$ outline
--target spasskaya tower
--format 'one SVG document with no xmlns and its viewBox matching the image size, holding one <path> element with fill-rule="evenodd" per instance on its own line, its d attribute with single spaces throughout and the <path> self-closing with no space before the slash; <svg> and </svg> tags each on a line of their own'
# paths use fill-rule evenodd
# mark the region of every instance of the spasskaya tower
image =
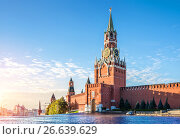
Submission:
<svg viewBox="0 0 180 139">
<path fill-rule="evenodd" d="M 104 32 L 104 50 L 101 51 L 102 55 L 100 59 L 98 61 L 97 59 L 95 60 L 94 71 L 94 77 L 95 83 L 102 83 L 112 85 L 119 88 L 120 87 L 125 87 L 126 85 L 126 66 L 125 57 L 122 61 L 120 58 L 120 51 L 117 47 L 117 34 L 116 30 L 114 30 L 112 18 L 111 9 L 110 7 L 110 15 L 109 20 L 108 27 L 106 32 Z"/>
<path fill-rule="evenodd" d="M 85 92 L 79 93 L 81 94 L 76 94 L 74 93 L 70 95 L 68 91 L 67 96 L 67 100 L 72 110 L 73 109 L 77 109 L 81 111 L 89 111 L 93 112 L 95 111 L 99 111 L 101 112 L 103 107 L 109 109 L 115 109 L 118 107 L 120 98 L 121 97 L 120 90 L 121 87 L 126 87 L 126 66 L 125 57 L 124 59 L 120 59 L 120 51 L 117 47 L 117 33 L 115 29 L 114 29 L 111 11 L 111 8 L 110 10 L 110 14 L 108 26 L 106 32 L 104 32 L 104 47 L 102 51 L 101 52 L 101 58 L 99 59 L 96 58 L 94 66 L 94 83 L 91 83 L 89 79 L 85 85 Z"/>
</svg>

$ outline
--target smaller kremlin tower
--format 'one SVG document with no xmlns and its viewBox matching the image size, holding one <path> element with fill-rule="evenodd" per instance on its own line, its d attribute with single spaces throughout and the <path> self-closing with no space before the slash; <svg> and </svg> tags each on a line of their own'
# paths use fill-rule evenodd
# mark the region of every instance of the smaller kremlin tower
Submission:
<svg viewBox="0 0 180 139">
<path fill-rule="evenodd" d="M 73 78 L 70 78 L 69 85 L 68 93 L 67 94 L 66 99 L 69 104 L 70 101 L 70 96 L 75 95 L 74 87 L 74 83 L 72 79 Z"/>
<path fill-rule="evenodd" d="M 41 115 L 42 111 L 41 106 L 41 102 L 39 100 L 39 104 L 38 115 Z"/>
<path fill-rule="evenodd" d="M 51 103 L 56 100 L 54 93 L 53 92 L 51 99 Z"/>
</svg>

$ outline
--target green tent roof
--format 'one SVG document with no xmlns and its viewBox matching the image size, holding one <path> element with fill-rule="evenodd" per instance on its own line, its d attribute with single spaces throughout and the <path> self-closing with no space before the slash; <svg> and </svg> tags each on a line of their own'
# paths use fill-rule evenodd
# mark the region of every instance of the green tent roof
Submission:
<svg viewBox="0 0 180 139">
<path fill-rule="evenodd" d="M 111 7 L 110 10 L 110 14 L 108 26 L 107 31 L 114 31 L 113 23 L 112 18 L 111 11 Z"/>
</svg>

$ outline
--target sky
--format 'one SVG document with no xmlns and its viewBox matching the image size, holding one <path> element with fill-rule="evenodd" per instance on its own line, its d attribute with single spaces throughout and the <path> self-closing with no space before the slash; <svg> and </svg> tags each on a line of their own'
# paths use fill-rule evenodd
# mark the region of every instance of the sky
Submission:
<svg viewBox="0 0 180 139">
<path fill-rule="evenodd" d="M 89 76 L 92 83 L 93 83 L 95 57 L 101 58 L 101 49 L 103 49 L 104 33 L 107 29 L 109 17 L 109 8 L 112 7 L 112 15 L 114 27 L 118 34 L 117 39 L 121 58 L 125 57 L 127 65 L 127 86 L 176 82 L 180 82 L 180 5 L 180 1 L 176 0 L 84 0 L 31 0 L 27 1 L 21 0 L 0 0 L 0 104 L 4 107 L 11 108 L 16 104 L 22 104 L 29 108 L 38 108 L 38 100 L 42 101 L 42 104 L 49 103 L 51 94 L 55 93 L 56 98 L 66 95 L 68 88 L 68 83 L 71 76 L 75 85 L 75 89 L 76 93 L 80 93 L 83 88 L 87 79 Z"/>
</svg>

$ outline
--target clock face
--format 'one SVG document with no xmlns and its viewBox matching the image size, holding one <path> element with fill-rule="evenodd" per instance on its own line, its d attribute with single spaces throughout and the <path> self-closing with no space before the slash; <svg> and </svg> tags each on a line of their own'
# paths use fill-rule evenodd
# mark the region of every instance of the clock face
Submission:
<svg viewBox="0 0 180 139">
<path fill-rule="evenodd" d="M 105 50 L 103 52 L 103 57 L 107 58 L 110 54 L 110 49 L 109 48 L 105 48 Z"/>
<path fill-rule="evenodd" d="M 114 54 L 117 58 L 119 56 L 119 52 L 118 49 L 114 49 Z"/>
</svg>

